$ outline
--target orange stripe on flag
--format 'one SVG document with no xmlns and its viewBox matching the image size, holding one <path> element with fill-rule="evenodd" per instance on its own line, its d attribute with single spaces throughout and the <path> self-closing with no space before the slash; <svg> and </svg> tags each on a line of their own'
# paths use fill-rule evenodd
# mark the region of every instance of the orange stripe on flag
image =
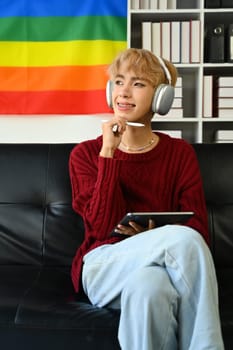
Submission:
<svg viewBox="0 0 233 350">
<path fill-rule="evenodd" d="M 0 114 L 84 114 L 107 113 L 111 112 L 106 103 L 105 94 L 105 88 L 104 90 L 86 91 L 59 91 L 37 92 L 0 92 Z"/>
<path fill-rule="evenodd" d="M 0 67 L 0 91 L 40 91 L 63 90 L 63 91 L 70 90 L 79 90 L 83 91 L 88 90 L 96 90 L 105 89 L 107 78 L 107 65 L 99 65 L 95 66 L 71 66 L 49 67 Z"/>
</svg>

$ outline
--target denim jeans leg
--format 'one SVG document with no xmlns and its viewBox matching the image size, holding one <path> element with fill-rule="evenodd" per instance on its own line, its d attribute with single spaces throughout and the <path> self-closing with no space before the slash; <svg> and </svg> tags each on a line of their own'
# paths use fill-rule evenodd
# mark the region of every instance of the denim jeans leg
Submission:
<svg viewBox="0 0 233 350">
<path fill-rule="evenodd" d="M 135 278 L 135 288 L 140 296 L 142 285 L 138 280 L 143 267 L 154 267 L 155 276 L 154 280 L 163 278 L 167 285 L 169 297 L 158 303 L 164 303 L 164 310 L 166 310 L 168 300 L 174 316 L 178 323 L 178 336 L 179 350 L 197 350 L 208 349 L 223 350 L 218 308 L 218 298 L 216 277 L 212 259 L 209 249 L 198 232 L 188 227 L 176 225 L 166 225 L 166 226 L 141 233 L 116 244 L 99 247 L 89 253 L 84 257 L 83 280 L 84 289 L 94 305 L 121 307 L 121 295 L 123 303 L 127 294 L 123 291 L 130 290 L 128 282 Z M 164 343 L 166 327 L 161 327 L 162 331 L 158 334 L 158 329 L 149 329 L 140 326 L 140 316 L 137 311 L 137 305 L 135 305 L 133 326 L 127 319 L 121 318 L 119 329 L 119 335 L 121 343 L 123 338 L 122 325 L 123 321 L 126 336 L 133 337 L 136 333 L 142 339 L 148 336 L 148 332 L 152 332 L 160 344 Z M 150 306 L 150 317 L 158 320 L 157 303 L 153 302 L 154 307 Z M 144 348 L 135 346 L 133 350 L 152 350 L 148 343 Z M 163 274 L 158 274 L 158 265 L 167 274 L 167 280 Z M 175 349 L 175 343 L 173 347 L 168 342 L 162 349 Z M 173 328 L 171 335 L 176 333 L 176 324 L 171 317 Z M 179 301 L 179 305 L 177 313 L 175 299 Z M 122 347 L 123 350 L 132 350 L 127 347 Z M 175 291 L 179 297 L 175 298 Z M 126 305 L 122 304 L 125 310 Z M 140 311 L 140 303 L 138 307 Z"/>
<path fill-rule="evenodd" d="M 177 350 L 177 312 L 179 297 L 170 280 L 169 276 L 163 268 L 158 266 L 148 266 L 139 269 L 132 273 L 128 279 L 126 284 L 122 292 L 121 301 L 121 313 L 119 331 L 119 341 L 122 349 L 140 349 L 145 350 L 162 349 Z"/>
</svg>

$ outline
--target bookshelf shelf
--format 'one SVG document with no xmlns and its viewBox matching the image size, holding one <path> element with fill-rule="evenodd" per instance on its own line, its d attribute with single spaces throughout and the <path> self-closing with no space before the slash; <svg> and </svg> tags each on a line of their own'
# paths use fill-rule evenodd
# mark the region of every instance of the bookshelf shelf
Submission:
<svg viewBox="0 0 233 350">
<path fill-rule="evenodd" d="M 159 116 L 155 116 L 153 121 L 155 124 L 158 120 L 158 122 L 171 123 L 175 122 L 178 123 L 191 123 L 195 122 L 195 124 L 198 120 L 198 118 L 196 117 L 191 117 L 175 118 L 176 117 L 172 118 L 166 118 L 165 116 L 163 117 Z"/>
<path fill-rule="evenodd" d="M 211 62 L 206 52 L 207 46 L 206 42 L 207 28 L 214 25 L 223 24 L 226 29 L 224 36 L 228 35 L 228 26 L 233 23 L 233 8 L 205 8 L 205 0 L 191 0 L 188 2 L 185 0 L 171 0 L 157 1 L 157 8 L 140 8 L 141 3 L 150 5 L 150 1 L 129 0 L 128 17 L 128 47 L 147 48 L 143 45 L 151 45 L 150 49 L 158 54 L 158 48 L 154 49 L 153 37 L 154 33 L 152 23 L 159 23 L 168 22 L 170 23 L 170 39 L 160 32 L 161 43 L 160 48 L 170 40 L 170 58 L 166 57 L 174 63 L 182 80 L 182 102 L 183 116 L 176 117 L 174 109 L 172 116 L 163 117 L 155 115 L 152 122 L 154 129 L 163 131 L 180 130 L 183 138 L 190 142 L 197 142 L 201 143 L 218 142 L 215 138 L 219 130 L 232 130 L 233 136 L 233 106 L 232 109 L 232 117 L 219 117 L 213 114 L 208 117 L 204 117 L 206 101 L 206 85 L 204 85 L 204 80 L 206 75 L 211 75 L 214 77 L 228 76 L 233 77 L 233 61 L 229 62 L 229 51 L 227 58 L 224 56 L 224 62 Z M 171 54 L 172 40 L 171 32 L 172 28 L 172 22 L 180 22 L 180 31 L 177 35 L 181 47 L 182 43 L 182 22 L 189 22 L 191 27 L 191 22 L 199 22 L 199 36 L 196 33 L 196 41 L 199 37 L 199 43 L 194 45 L 196 51 L 198 45 L 198 60 L 189 57 L 188 62 L 184 55 L 180 54 L 179 61 L 174 61 Z M 144 22 L 151 22 L 151 43 L 147 40 L 143 39 L 143 29 L 142 27 Z M 159 9 L 159 3 L 166 2 L 175 4 L 175 8 L 167 8 Z M 211 107 L 214 111 L 214 99 L 217 95 L 212 92 L 212 103 Z M 186 43 L 186 51 L 190 52 L 191 41 Z M 163 53 L 168 51 L 160 51 L 160 55 L 164 57 Z M 226 55 L 226 46 L 223 53 Z M 229 97 L 233 100 L 233 95 Z M 185 45 L 185 39 L 182 44 Z"/>
</svg>

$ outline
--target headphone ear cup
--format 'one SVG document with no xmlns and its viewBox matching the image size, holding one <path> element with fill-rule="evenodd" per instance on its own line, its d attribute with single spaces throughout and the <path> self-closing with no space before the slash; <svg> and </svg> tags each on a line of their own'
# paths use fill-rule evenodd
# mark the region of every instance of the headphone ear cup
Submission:
<svg viewBox="0 0 233 350">
<path fill-rule="evenodd" d="M 112 98 L 113 82 L 110 80 L 107 81 L 106 90 L 106 99 L 107 105 L 111 108 L 113 108 L 112 102 Z"/>
<path fill-rule="evenodd" d="M 173 102 L 174 96 L 174 87 L 170 85 L 166 84 L 162 84 L 160 85 L 159 85 L 154 94 L 154 96 L 152 102 L 152 111 L 161 115 L 163 115 L 167 114 L 171 107 Z"/>
</svg>

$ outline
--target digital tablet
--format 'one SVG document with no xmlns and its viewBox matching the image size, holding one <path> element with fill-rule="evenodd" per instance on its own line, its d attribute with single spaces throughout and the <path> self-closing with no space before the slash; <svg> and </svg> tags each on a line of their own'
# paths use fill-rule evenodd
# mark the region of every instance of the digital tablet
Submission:
<svg viewBox="0 0 233 350">
<path fill-rule="evenodd" d="M 156 227 L 162 226 L 168 224 L 181 224 L 185 222 L 194 215 L 194 212 L 128 212 L 120 222 L 120 224 L 127 226 L 129 225 L 129 221 L 133 221 L 146 228 L 148 227 L 149 220 L 152 219 L 154 222 Z"/>
</svg>

